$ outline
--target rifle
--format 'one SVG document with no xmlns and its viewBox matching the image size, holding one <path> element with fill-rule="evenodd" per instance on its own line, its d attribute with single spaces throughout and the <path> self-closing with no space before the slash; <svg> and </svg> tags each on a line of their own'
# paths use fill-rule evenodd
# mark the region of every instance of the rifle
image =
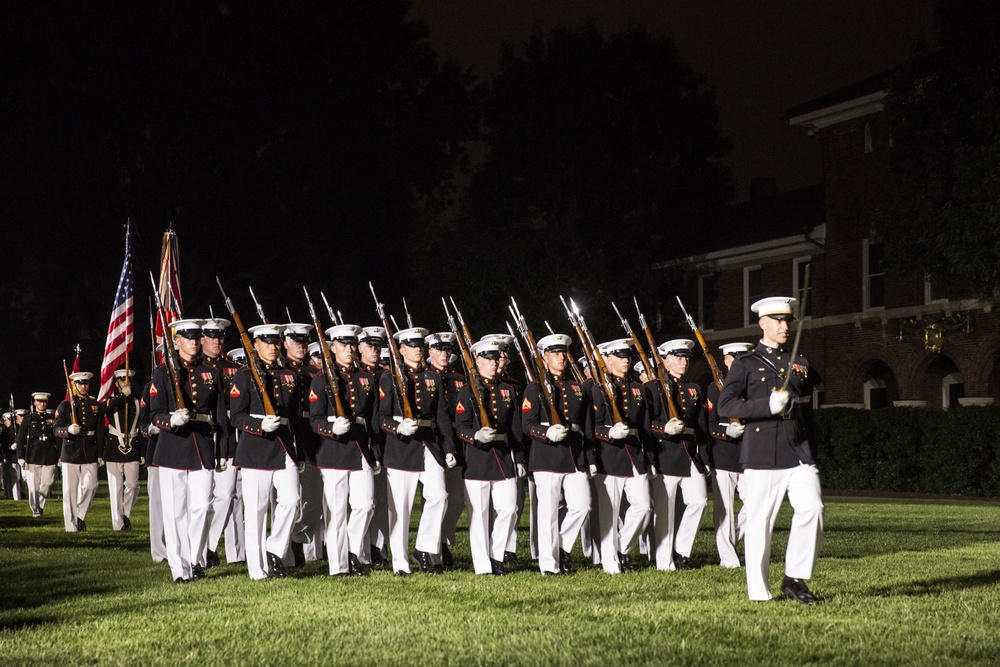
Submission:
<svg viewBox="0 0 1000 667">
<path fill-rule="evenodd" d="M 151 372 L 150 377 L 152 377 L 152 372 L 156 369 L 157 361 L 156 355 L 157 355 L 155 339 L 155 332 L 154 313 L 152 301 L 152 297 L 149 300 L 150 315 L 149 322 L 151 337 Z"/>
<path fill-rule="evenodd" d="M 533 353 L 533 359 L 538 372 L 538 381 L 544 406 L 549 414 L 549 425 L 563 424 L 564 420 L 556 406 L 552 393 L 552 384 L 553 378 L 539 350 L 533 335 L 524 318 L 520 312 L 515 300 L 511 298 L 512 305 L 508 307 L 517 325 L 518 330 L 528 347 Z"/>
<path fill-rule="evenodd" d="M 338 325 L 339 323 L 334 311 L 331 306 L 324 293 L 321 290 L 321 296 L 326 306 L 329 318 L 331 319 L 334 325 Z"/>
<path fill-rule="evenodd" d="M 153 289 L 153 295 L 164 336 L 164 361 L 175 396 L 175 410 L 187 409 L 187 407 L 181 387 L 178 369 L 178 364 L 172 342 L 168 341 L 169 333 L 169 328 L 164 307 L 160 298 L 156 283 L 150 271 L 150 278 Z"/>
<path fill-rule="evenodd" d="M 462 334 L 464 337 L 465 344 L 470 350 L 473 344 L 471 335 L 469 330 L 460 311 L 454 301 L 453 297 L 448 296 L 457 316 L 459 324 L 462 328 Z M 447 305 L 445 305 L 446 314 L 448 312 Z M 459 332 L 455 331 L 456 335 Z M 441 301 L 444 301 L 443 297 Z"/>
<path fill-rule="evenodd" d="M 624 423 L 625 421 L 617 404 L 615 388 L 602 356 L 595 343 L 575 302 L 571 299 L 573 311 L 567 306 L 564 297 L 560 297 L 569 318 L 570 323 L 575 329 L 592 369 L 595 374 L 594 380 L 598 383 L 606 400 L 612 412 L 612 418 L 615 423 Z"/>
<path fill-rule="evenodd" d="M 642 347 L 639 339 L 632 329 L 627 319 L 622 315 L 614 302 L 610 303 L 618 316 L 625 331 L 632 339 L 634 346 L 647 373 L 650 378 L 654 377 L 655 369 L 652 365 L 652 363 Z"/>
<path fill-rule="evenodd" d="M 250 371 L 261 398 L 262 407 L 265 415 L 271 416 L 278 415 L 268 393 L 258 365 L 260 359 L 241 320 L 231 300 L 226 293 L 217 275 L 216 277 L 217 283 L 224 299 L 225 304 L 238 330 L 243 348 L 247 356 L 247 367 Z M 258 313 L 262 313 L 258 304 Z"/>
<path fill-rule="evenodd" d="M 323 368 L 329 391 L 334 400 L 335 416 L 344 418 L 347 414 L 339 393 L 339 382 L 334 371 L 334 363 L 317 314 L 306 289 L 303 285 L 304 294 L 308 304 L 310 316 L 311 316 L 319 339 L 320 347 L 322 352 Z"/>
<path fill-rule="evenodd" d="M 413 328 L 412 318 L 408 310 L 406 302 L 404 297 L 402 300 L 404 308 L 404 312 L 406 317 L 408 328 Z"/>
<path fill-rule="evenodd" d="M 442 303 L 444 307 L 449 326 L 455 335 L 461 354 L 468 378 L 468 384 L 471 391 L 473 403 L 480 416 L 481 427 L 496 428 L 483 402 L 480 376 L 478 372 L 468 344 L 468 330 L 457 307 L 452 298 L 452 302 L 464 332 L 459 332 L 455 319 L 449 311 L 445 300 L 442 296 Z"/>
<path fill-rule="evenodd" d="M 377 312 L 383 324 L 386 333 L 390 355 L 390 368 L 394 380 L 393 385 L 396 396 L 401 408 L 403 418 L 414 419 L 415 412 L 409 399 L 407 391 L 408 382 L 403 367 L 403 363 L 397 343 L 392 335 L 392 330 L 389 324 L 389 320 L 385 313 L 384 305 L 378 300 L 371 282 L 369 282 L 370 289 L 374 298 Z"/>
<path fill-rule="evenodd" d="M 527 383 L 535 382 L 535 375 L 525 355 L 522 347 L 515 334 L 510 322 L 505 322 L 508 330 L 513 340 L 513 342 L 525 371 L 525 375 Z"/>
<path fill-rule="evenodd" d="M 73 384 L 70 379 L 67 366 L 65 360 L 63 360 L 63 364 L 67 385 L 67 389 L 69 397 L 70 410 L 71 414 L 71 423 L 79 426 L 79 421 L 76 414 L 75 405 L 75 399 L 77 395 Z M 11 414 L 12 426 L 13 424 L 14 417 L 13 408 L 13 402 L 12 400 L 11 410 Z"/>
<path fill-rule="evenodd" d="M 257 299 L 253 290 L 252 286 L 248 286 L 249 291 L 256 307 L 257 312 L 263 324 L 270 324 L 270 323 L 264 312 L 261 304 Z M 221 282 L 220 284 L 220 290 L 221 288 Z M 223 292 L 223 293 L 225 297 L 225 293 Z"/>
<path fill-rule="evenodd" d="M 694 333 L 712 372 L 713 379 L 718 389 L 722 391 L 723 382 L 718 365 L 710 351 L 708 345 L 696 323 L 686 310 L 679 296 L 676 298 L 688 325 Z"/>
<path fill-rule="evenodd" d="M 639 319 L 639 324 L 643 329 L 651 349 L 652 359 L 656 367 L 655 375 L 661 399 L 667 406 L 668 414 L 671 419 L 680 419 L 680 413 L 672 397 L 672 389 L 673 381 L 669 378 L 669 374 L 664 371 L 662 358 L 656 345 L 655 340 L 635 297 L 633 297 Z M 700 474 L 704 475 L 708 472 L 703 463 L 697 456 L 697 452 L 692 453 L 688 440 L 682 437 L 681 441 L 687 455 Z"/>
<path fill-rule="evenodd" d="M 790 382 L 800 341 L 804 319 L 806 299 L 808 295 L 811 263 L 806 265 L 805 273 L 800 295 L 799 312 L 803 317 L 799 318 L 796 334 L 789 363 L 782 388 L 782 390 L 787 390 Z"/>
</svg>

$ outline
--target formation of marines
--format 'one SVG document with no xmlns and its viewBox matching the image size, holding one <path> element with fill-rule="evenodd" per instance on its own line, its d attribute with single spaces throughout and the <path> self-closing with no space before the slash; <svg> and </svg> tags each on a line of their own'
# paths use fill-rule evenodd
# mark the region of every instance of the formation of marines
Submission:
<svg viewBox="0 0 1000 667">
<path fill-rule="evenodd" d="M 170 322 L 164 359 L 137 397 L 131 390 L 132 371 L 116 371 L 114 391 L 100 403 L 89 396 L 90 373 L 71 374 L 72 396 L 51 412 L 46 392 L 32 394 L 32 408 L 5 416 L 4 457 L 25 481 L 32 514 L 39 517 L 61 464 L 65 529 L 84 531 L 100 465 L 107 466 L 114 530 L 129 530 L 141 464 L 148 470 L 151 557 L 167 563 L 177 584 L 198 580 L 220 562 L 220 540 L 229 563 L 245 562 L 251 579 L 286 578 L 289 568 L 325 558 L 332 576 L 366 576 L 372 567 L 387 566 L 398 576 L 438 573 L 454 564 L 451 554 L 460 514 L 466 510 L 474 572 L 499 577 L 519 562 L 516 545 L 522 511 L 530 513 L 530 554 L 544 577 L 574 573 L 573 550 L 579 540 L 584 557 L 611 575 L 636 570 L 639 552 L 658 571 L 696 568 L 691 551 L 712 486 L 719 565 L 739 569 L 738 540 L 744 539 L 749 599 L 767 601 L 771 537 L 778 508 L 787 494 L 794 511 L 781 592 L 804 604 L 817 600 L 806 586 L 817 560 L 823 510 L 818 475 L 809 440 L 811 393 L 807 361 L 786 348 L 796 299 L 772 296 L 753 304 L 762 334 L 759 344 L 736 342 L 720 346 L 729 374 L 706 389 L 685 379 L 696 341 L 679 337 L 648 348 L 653 362 L 623 319 L 630 336 L 595 344 L 581 319 L 570 318 L 578 336 L 553 332 L 536 341 L 517 312 L 518 330 L 473 340 L 463 322 L 441 333 L 410 325 L 394 332 L 379 303 L 382 324 L 364 327 L 340 322 L 322 332 L 310 323 L 263 324 L 246 329 L 229 304 L 243 346 L 222 354 L 230 320 L 214 317 Z M 410 552 L 410 519 L 419 488 L 422 502 L 414 547 Z M 527 383 L 510 374 L 515 349 Z"/>
</svg>

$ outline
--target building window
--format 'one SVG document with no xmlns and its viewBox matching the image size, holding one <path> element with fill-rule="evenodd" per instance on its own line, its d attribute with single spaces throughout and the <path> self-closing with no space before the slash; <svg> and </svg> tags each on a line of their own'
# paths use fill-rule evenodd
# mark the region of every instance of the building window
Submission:
<svg viewBox="0 0 1000 667">
<path fill-rule="evenodd" d="M 825 404 L 825 385 L 821 382 L 814 385 L 812 393 L 812 404 L 814 408 L 819 409 Z"/>
<path fill-rule="evenodd" d="M 960 373 L 955 372 L 947 375 L 942 379 L 942 407 L 946 410 L 951 407 L 959 406 L 959 398 L 964 398 L 964 380 Z"/>
<path fill-rule="evenodd" d="M 762 298 L 761 279 L 761 271 L 759 266 L 744 268 L 744 300 L 745 326 L 750 326 L 757 322 L 758 318 L 750 309 L 750 306 Z"/>
<path fill-rule="evenodd" d="M 947 281 L 941 279 L 931 278 L 926 278 L 924 284 L 925 290 L 925 304 L 937 302 L 944 302 L 949 300 L 948 287 Z"/>
<path fill-rule="evenodd" d="M 873 150 L 873 143 L 872 132 L 870 123 L 865 123 L 864 130 L 864 153 L 867 154 L 871 153 Z"/>
<path fill-rule="evenodd" d="M 879 378 L 869 378 L 864 385 L 864 397 L 865 409 L 870 410 L 884 408 L 889 405 L 888 396 L 888 390 L 886 382 Z"/>
<path fill-rule="evenodd" d="M 713 330 L 715 327 L 715 307 L 716 296 L 714 275 L 705 275 L 699 277 L 698 291 L 698 318 L 700 326 L 703 330 Z"/>
<path fill-rule="evenodd" d="M 863 265 L 864 269 L 863 284 L 863 309 L 867 310 L 885 307 L 885 276 L 883 263 L 884 255 L 883 243 L 866 238 L 863 242 Z"/>
<path fill-rule="evenodd" d="M 811 257 L 806 257 L 793 260 L 793 283 L 794 297 L 800 300 L 798 316 L 803 318 L 810 317 L 813 311 L 813 304 L 812 285 L 814 281 L 814 277 L 810 271 L 809 285 L 806 286 L 806 271 L 811 265 Z M 803 310 L 801 301 L 805 296 L 805 307 Z M 806 287 L 807 294 L 803 294 L 803 287 Z"/>
</svg>

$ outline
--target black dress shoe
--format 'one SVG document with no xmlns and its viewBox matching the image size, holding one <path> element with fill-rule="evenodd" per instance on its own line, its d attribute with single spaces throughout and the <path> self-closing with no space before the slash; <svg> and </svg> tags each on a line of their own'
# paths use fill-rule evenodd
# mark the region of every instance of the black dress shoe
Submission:
<svg viewBox="0 0 1000 667">
<path fill-rule="evenodd" d="M 378 567 L 384 564 L 385 560 L 379 548 L 374 544 L 370 544 L 370 555 L 371 565 L 374 567 Z"/>
<path fill-rule="evenodd" d="M 517 557 L 516 552 L 509 551 L 505 551 L 503 561 L 504 565 L 516 566 L 518 561 Z"/>
<path fill-rule="evenodd" d="M 691 570 L 695 569 L 694 563 L 689 557 L 683 556 L 674 551 L 673 557 L 674 563 L 677 570 Z"/>
<path fill-rule="evenodd" d="M 86 530 L 86 524 L 84 520 L 80 518 L 79 517 L 76 521 L 77 529 L 78 532 L 85 532 Z"/>
<path fill-rule="evenodd" d="M 185 578 L 179 577 L 174 580 L 176 584 L 185 584 L 190 583 L 190 580 Z"/>
<path fill-rule="evenodd" d="M 352 553 L 349 553 L 349 574 L 353 576 L 366 576 L 369 574 L 366 566 L 360 562 L 358 556 Z"/>
<path fill-rule="evenodd" d="M 562 574 L 573 574 L 575 571 L 572 564 L 571 554 L 564 550 L 560 549 L 560 557 L 559 561 L 560 569 Z"/>
<path fill-rule="evenodd" d="M 634 572 L 636 568 L 633 564 L 628 554 L 622 553 L 618 553 L 618 559 L 621 571 L 624 572 Z"/>
<path fill-rule="evenodd" d="M 447 568 L 451 568 L 454 564 L 454 560 L 452 555 L 446 543 L 441 543 L 441 549 L 442 565 Z"/>
<path fill-rule="evenodd" d="M 205 569 L 209 569 L 221 565 L 221 560 L 219 556 L 217 551 L 215 551 L 208 549 L 206 553 L 206 562 Z"/>
<path fill-rule="evenodd" d="M 552 572 L 545 571 L 541 572 L 542 576 L 548 577 L 557 576 L 563 576 L 563 572 Z"/>
<path fill-rule="evenodd" d="M 283 578 L 287 577 L 287 572 L 281 558 L 270 552 L 266 552 L 269 570 L 268 575 L 275 578 Z"/>
<path fill-rule="evenodd" d="M 506 573 L 502 562 L 491 558 L 491 566 L 492 570 L 491 574 L 494 576 L 504 576 Z"/>
<path fill-rule="evenodd" d="M 406 578 L 404 577 L 409 577 L 411 573 L 401 570 L 399 570 L 395 572 L 395 576 Z"/>
<path fill-rule="evenodd" d="M 194 564 L 192 567 L 192 580 L 197 580 L 204 579 L 206 576 L 204 570 L 202 566 L 198 564 Z"/>
<path fill-rule="evenodd" d="M 131 525 L 130 519 L 128 516 L 124 516 L 123 519 L 123 530 L 131 530 L 132 526 Z"/>
<path fill-rule="evenodd" d="M 434 565 L 431 554 L 427 552 L 415 549 L 413 553 L 414 558 L 419 565 L 421 573 L 428 574 L 438 574 L 439 572 L 436 566 Z"/>
<path fill-rule="evenodd" d="M 300 567 L 305 565 L 304 545 L 293 540 L 291 543 L 291 551 L 293 555 L 294 563 L 294 567 Z"/>
<path fill-rule="evenodd" d="M 785 595 L 803 604 L 813 604 L 817 602 L 817 598 L 810 592 L 804 580 L 789 577 L 786 575 L 783 580 L 781 587 L 781 592 Z"/>
</svg>

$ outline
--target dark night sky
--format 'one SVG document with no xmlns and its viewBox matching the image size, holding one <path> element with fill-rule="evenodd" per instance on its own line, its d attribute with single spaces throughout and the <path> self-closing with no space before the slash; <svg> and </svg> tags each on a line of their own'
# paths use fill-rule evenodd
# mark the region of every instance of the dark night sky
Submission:
<svg viewBox="0 0 1000 667">
<path fill-rule="evenodd" d="M 600 30 L 610 32 L 637 28 L 671 37 L 681 55 L 717 91 L 723 133 L 734 141 L 734 149 L 729 162 L 737 180 L 740 198 L 746 199 L 750 177 L 776 176 L 779 192 L 815 184 L 822 179 L 818 143 L 781 120 L 784 110 L 898 65 L 909 56 L 916 41 L 934 44 L 933 0 L 842 0 L 838 2 L 804 2 L 800 0 L 689 2 L 665 2 L 658 0 L 506 0 L 499 2 L 412 0 L 411 16 L 427 23 L 433 45 L 441 54 L 453 56 L 485 78 L 496 71 L 502 41 L 521 44 L 531 33 L 592 23 Z"/>
<path fill-rule="evenodd" d="M 821 181 L 818 145 L 780 119 L 785 109 L 895 66 L 907 58 L 915 41 L 933 42 L 932 0 L 846 1 L 835 3 L 807 3 L 799 1 L 680 3 L 654 1 L 518 0 L 491 3 L 460 0 L 412 0 L 409 17 L 426 23 L 432 44 L 441 56 L 453 56 L 483 81 L 496 72 L 503 41 L 519 45 L 534 32 L 593 23 L 600 31 L 611 32 L 637 28 L 672 37 L 681 55 L 717 91 L 723 131 L 735 144 L 729 161 L 743 199 L 752 176 L 775 175 L 780 192 Z M 11 310 L 0 321 L 7 350 L 26 338 L 29 355 L 45 371 L 32 369 L 23 357 L 1 369 L 0 391 L 16 390 L 18 397 L 39 389 L 61 393 L 59 362 L 78 340 L 84 342 L 84 367 L 98 373 L 107 320 L 121 264 L 124 215 L 120 206 L 106 204 L 117 195 L 118 184 L 99 180 L 110 171 L 64 137 L 86 136 L 102 123 L 101 112 L 89 117 L 76 111 L 71 97 L 59 122 L 41 155 L 33 154 L 31 167 L 43 178 L 16 192 L 3 189 L 12 179 L 0 179 L 4 231 L 19 242 L 2 244 L 6 269 L 17 273 L 9 307 L 31 315 L 16 332 L 7 325 Z M 138 348 L 145 356 L 148 282 L 164 227 L 173 221 L 181 240 L 183 287 L 188 316 L 204 314 L 210 302 L 218 315 L 223 309 L 211 277 L 232 269 L 226 248 L 236 230 L 217 223 L 219 212 L 166 198 L 174 207 L 138 212 L 142 245 L 136 267 Z M 45 57 L 78 48 L 91 52 L 91 31 L 79 30 L 66 18 L 59 33 L 45 31 L 37 35 L 16 29 L 4 41 L 11 58 L 31 57 L 30 68 L 6 61 L 8 79 L 28 90 L 44 90 L 45 81 L 33 82 L 20 73 L 44 71 L 52 79 L 94 76 L 84 55 L 73 72 L 47 72 Z M 335 260 L 333 246 L 310 247 L 292 261 L 243 262 L 263 268 L 277 279 L 251 280 L 271 313 L 290 303 L 295 317 L 305 316 L 298 284 L 330 289 L 326 275 L 301 277 L 306 261 L 316 257 L 327 271 Z M 373 280 L 387 303 L 415 285 L 394 285 L 390 275 L 399 268 L 371 253 L 363 275 L 350 275 L 342 295 L 332 297 L 348 318 L 368 325 L 374 319 L 366 283 Z M 184 89 L 177 95 L 154 76 L 144 78 L 141 93 L 156 101 L 162 121 L 184 119 Z M 259 232 L 276 244 L 308 243 L 311 231 L 274 225 Z M 362 237 L 368 230 L 352 221 L 327 221 L 322 205 L 301 218 Z M 248 325 L 257 323 L 243 281 L 234 277 L 227 285 Z M 106 58 L 127 56 L 130 48 L 141 53 L 146 45 L 120 41 L 109 28 L 102 52 Z M 141 73 L 145 67 L 170 67 L 161 59 L 124 58 Z M 55 213 L 43 220 L 15 219 L 16 213 L 28 209 Z M 354 35 L 347 25 L 344 41 L 385 39 L 385 35 Z M 28 108 L 36 101 L 5 98 L 9 107 Z M 45 27 L 57 15 L 39 4 Z M 184 11 L 221 11 L 223 3 Z M 18 137 L 0 132 L 6 145 L 17 145 Z M 29 198 L 51 204 L 24 208 Z M 63 3 L 77 12 L 94 13 L 72 3 Z M 9 159 L 3 168 L 25 170 Z M 281 41 L 273 25 L 266 34 Z M 279 83 L 284 77 L 278 72 L 268 72 Z M 9 20 L 3 34 L 17 26 Z M 296 238 L 279 240 L 285 231 Z M 161 185 L 169 196 L 170 182 Z"/>
</svg>

